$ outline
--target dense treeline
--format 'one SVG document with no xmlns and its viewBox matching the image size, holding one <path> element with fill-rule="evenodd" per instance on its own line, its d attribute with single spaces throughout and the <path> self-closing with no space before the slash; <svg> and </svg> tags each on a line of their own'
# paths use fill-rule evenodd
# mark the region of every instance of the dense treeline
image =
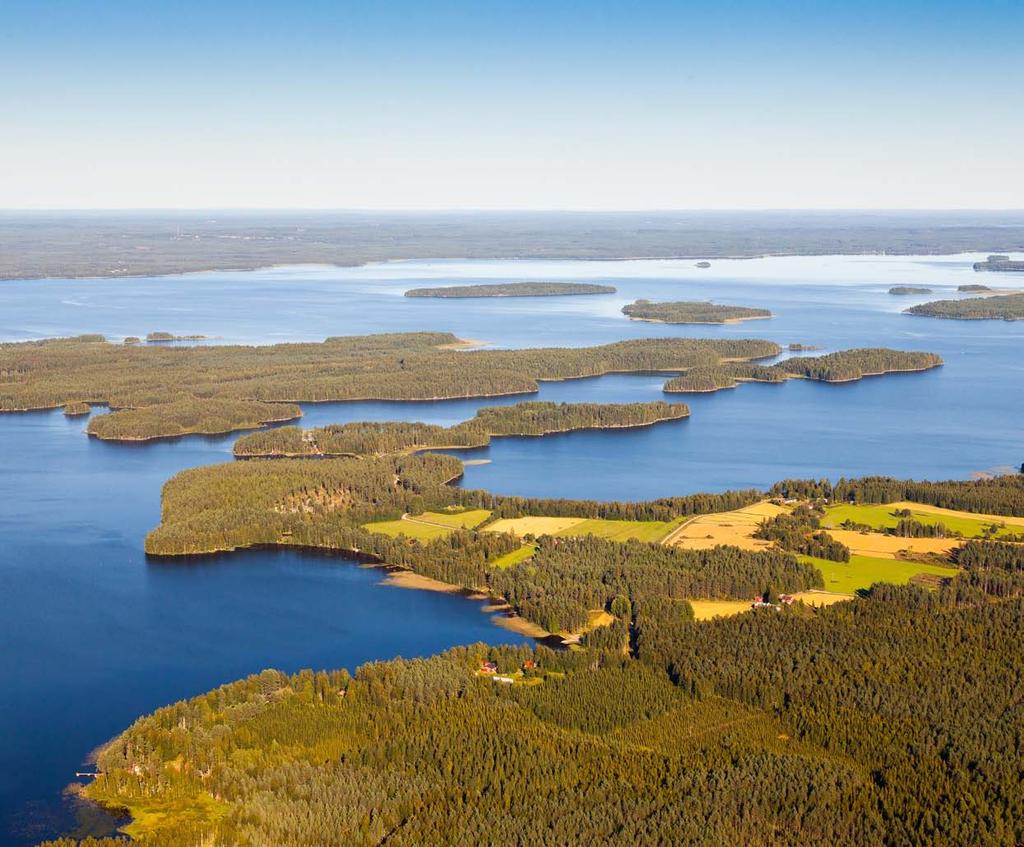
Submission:
<svg viewBox="0 0 1024 847">
<path fill-rule="evenodd" d="M 74 401 L 108 405 L 115 409 L 128 410 L 165 403 L 191 401 L 198 405 L 216 399 L 286 403 L 357 400 L 422 400 L 537 392 L 539 380 L 571 379 L 615 372 L 675 371 L 715 364 L 726 358 L 748 359 L 776 355 L 780 349 L 774 342 L 751 340 L 640 339 L 587 348 L 545 348 L 518 350 L 455 350 L 458 340 L 449 333 L 405 333 L 331 338 L 322 343 L 284 344 L 261 347 L 219 346 L 113 345 L 96 336 L 33 342 L 0 344 L 0 411 L 55 408 Z M 153 434 L 176 435 L 178 426 L 170 420 L 167 432 Z M 113 418 L 129 412 L 114 411 Z"/>
<path fill-rule="evenodd" d="M 954 300 L 940 300 L 914 306 L 905 311 L 910 314 L 934 317 L 970 320 L 975 319 L 993 319 L 1016 320 L 1024 319 L 1024 293 L 1011 294 Z"/>
<path fill-rule="evenodd" d="M 1024 619 L 1024 603 L 988 601 L 980 589 L 964 581 L 933 594 L 914 587 L 877 587 L 871 599 L 832 607 L 815 614 L 761 612 L 663 632 L 664 638 L 650 651 L 650 660 L 667 664 L 683 689 L 704 696 L 728 697 L 776 715 L 802 739 L 854 760 L 872 774 L 872 789 L 864 794 L 864 814 L 885 832 L 876 842 L 925 845 L 1018 844 L 1024 835 L 1024 785 L 1020 768 L 1022 706 L 1017 693 L 1024 682 L 1024 661 L 1017 646 Z"/>
<path fill-rule="evenodd" d="M 574 630 L 586 624 L 588 610 L 610 608 L 616 597 L 625 597 L 631 606 L 641 606 L 656 597 L 682 601 L 688 598 L 748 598 L 768 590 L 794 592 L 824 585 L 817 569 L 798 562 L 792 555 L 776 550 L 753 552 L 723 546 L 708 550 L 684 550 L 657 544 L 635 541 L 623 543 L 589 536 L 581 538 L 541 538 L 534 557 L 516 566 L 492 573 L 490 583 L 495 593 L 507 599 L 516 611 L 549 631 Z"/>
<path fill-rule="evenodd" d="M 199 399 L 186 397 L 182 399 L 118 411 L 94 417 L 87 426 L 87 433 L 100 439 L 129 441 L 194 434 L 216 434 L 246 429 L 255 429 L 267 423 L 291 420 L 301 417 L 302 411 L 297 405 L 289 403 L 269 403 L 257 401 L 215 398 Z"/>
<path fill-rule="evenodd" d="M 805 555 L 840 562 L 849 562 L 851 550 L 826 532 L 820 529 L 823 513 L 801 504 L 790 513 L 780 515 L 763 520 L 754 533 L 753 537 L 776 542 L 782 549 Z"/>
<path fill-rule="evenodd" d="M 405 422 L 359 422 L 325 427 L 303 432 L 293 427 L 275 429 L 246 436 L 235 441 L 235 456 L 323 455 L 372 455 L 416 450 L 431 447 L 470 447 L 487 445 L 492 436 L 536 436 L 572 430 L 645 426 L 658 422 L 686 417 L 690 412 L 684 404 L 669 404 L 662 401 L 626 404 L 561 403 L 535 401 L 506 406 L 480 408 L 474 418 L 451 427 Z"/>
<path fill-rule="evenodd" d="M 953 551 L 952 558 L 960 567 L 976 569 L 985 568 L 996 568 L 1008 571 L 1024 571 L 1024 544 L 991 541 L 969 540 Z"/>
<path fill-rule="evenodd" d="M 841 479 L 834 484 L 827 480 L 788 480 L 777 483 L 771 490 L 771 494 L 791 498 L 857 503 L 882 504 L 906 501 L 977 513 L 1012 516 L 1024 516 L 1024 474 L 1012 474 L 982 480 L 916 481 L 899 480 L 887 477 L 867 477 L 853 480 Z"/>
<path fill-rule="evenodd" d="M 412 289 L 405 292 L 405 297 L 464 298 L 545 296 L 611 294 L 616 292 L 616 288 L 612 286 L 586 283 L 546 282 L 521 282 L 472 285 L 463 285 L 428 288 Z"/>
<path fill-rule="evenodd" d="M 773 313 L 766 309 L 724 305 L 701 301 L 681 301 L 656 303 L 645 300 L 639 300 L 622 308 L 622 312 L 632 319 L 674 324 L 704 324 L 733 322 L 758 318 L 771 318 Z"/>
</svg>

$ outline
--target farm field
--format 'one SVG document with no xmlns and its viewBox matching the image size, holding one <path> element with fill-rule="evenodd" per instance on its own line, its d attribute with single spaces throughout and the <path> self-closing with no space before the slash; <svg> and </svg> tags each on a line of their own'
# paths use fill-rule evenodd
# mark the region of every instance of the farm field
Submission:
<svg viewBox="0 0 1024 847">
<path fill-rule="evenodd" d="M 951 577 L 957 573 L 957 569 L 938 565 L 887 558 L 852 555 L 849 563 L 836 562 L 809 556 L 800 556 L 800 560 L 813 564 L 821 570 L 824 578 L 824 587 L 826 591 L 844 594 L 853 594 L 859 589 L 865 589 L 875 582 L 886 582 L 898 584 L 905 584 L 915 575 L 923 573 Z"/>
<path fill-rule="evenodd" d="M 495 568 L 504 569 L 511 567 L 524 561 L 531 557 L 535 551 L 535 547 L 531 545 L 526 545 L 522 547 L 494 560 L 492 564 Z"/>
<path fill-rule="evenodd" d="M 640 521 L 528 516 L 523 518 L 500 519 L 484 528 L 488 532 L 508 532 L 521 537 L 528 534 L 534 535 L 581 536 L 592 535 L 616 541 L 638 540 L 652 542 L 662 541 L 682 520 L 668 521 Z"/>
<path fill-rule="evenodd" d="M 988 526 L 1006 524 L 995 536 L 1024 531 L 1024 518 L 978 514 L 907 502 L 898 502 L 881 505 L 859 504 L 833 506 L 827 509 L 824 524 L 828 526 L 837 526 L 846 520 L 871 526 L 876 529 L 895 528 L 900 520 L 894 513 L 898 510 L 909 509 L 914 520 L 931 525 L 942 523 L 949 529 L 960 533 L 966 537 L 976 537 L 982 535 Z"/>
<path fill-rule="evenodd" d="M 695 619 L 699 621 L 705 621 L 720 617 L 725 617 L 746 612 L 752 610 L 752 604 L 750 600 L 719 600 L 689 599 L 689 603 L 694 612 Z M 820 591 L 805 591 L 792 595 L 795 599 L 809 605 L 818 607 L 830 605 L 851 599 L 850 595 L 845 593 L 835 593 Z"/>
<path fill-rule="evenodd" d="M 886 535 L 878 532 L 865 533 L 856 531 L 830 529 L 828 534 L 849 548 L 853 554 L 871 557 L 895 559 L 900 551 L 907 551 L 925 556 L 929 554 L 947 555 L 962 543 L 962 538 L 910 538 Z"/>
<path fill-rule="evenodd" d="M 490 511 L 481 509 L 454 513 L 427 512 L 417 516 L 406 516 L 397 520 L 373 522 L 362 525 L 368 531 L 395 537 L 402 535 L 416 540 L 427 541 L 447 535 L 459 528 L 471 528 L 477 526 L 490 516 Z"/>
<path fill-rule="evenodd" d="M 748 550 L 763 550 L 772 546 L 772 542 L 753 538 L 753 534 L 763 520 L 788 512 L 787 508 L 778 506 L 766 500 L 746 507 L 729 512 L 704 515 L 692 519 L 684 523 L 665 540 L 668 545 L 688 549 L 708 549 L 721 545 L 732 545 Z"/>
</svg>

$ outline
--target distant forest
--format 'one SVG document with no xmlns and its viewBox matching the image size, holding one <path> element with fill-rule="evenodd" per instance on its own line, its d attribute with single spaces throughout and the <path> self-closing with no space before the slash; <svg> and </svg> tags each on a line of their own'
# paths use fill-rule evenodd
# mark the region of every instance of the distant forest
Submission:
<svg viewBox="0 0 1024 847">
<path fill-rule="evenodd" d="M 476 285 L 459 285 L 431 288 L 412 289 L 405 292 L 405 297 L 458 298 L 515 297 L 550 296 L 609 294 L 617 292 L 613 286 L 584 283 L 547 282 L 520 282 Z"/>
<path fill-rule="evenodd" d="M 608 259 L 633 258 L 701 258 L 874 253 L 901 254 L 944 254 L 971 251 L 1024 251 L 1024 215 L 1013 212 L 679 212 L 608 213 L 564 212 L 383 213 L 359 212 L 218 212 L 214 219 L 208 212 L 0 212 L 0 279 L 153 275 L 217 269 L 248 269 L 288 263 L 320 263 L 348 265 L 404 259 L 489 258 Z"/>
</svg>

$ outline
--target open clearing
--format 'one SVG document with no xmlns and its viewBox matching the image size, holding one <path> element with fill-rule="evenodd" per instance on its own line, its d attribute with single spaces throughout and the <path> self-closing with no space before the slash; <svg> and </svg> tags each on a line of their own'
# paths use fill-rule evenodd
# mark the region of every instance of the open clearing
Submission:
<svg viewBox="0 0 1024 847">
<path fill-rule="evenodd" d="M 875 582 L 885 582 L 905 585 L 916 574 L 930 574 L 951 577 L 958 572 L 956 568 L 895 559 L 852 555 L 849 563 L 836 562 L 814 557 L 801 556 L 799 560 L 814 564 L 823 574 L 825 591 L 851 595 L 860 589 L 865 589 Z"/>
<path fill-rule="evenodd" d="M 954 538 L 908 538 L 886 535 L 877 532 L 865 533 L 854 531 L 832 529 L 828 532 L 833 538 L 849 548 L 851 553 L 869 557 L 888 558 L 895 559 L 900 550 L 918 554 L 936 554 L 944 556 L 962 543 L 962 539 Z"/>
<path fill-rule="evenodd" d="M 531 557 L 537 549 L 531 545 L 526 545 L 522 547 L 496 559 L 491 564 L 498 569 L 505 569 L 511 567 L 524 561 Z"/>
<path fill-rule="evenodd" d="M 889 504 L 877 505 L 859 504 L 834 506 L 827 509 L 823 526 L 837 526 L 846 520 L 871 526 L 876 529 L 895 528 L 900 520 L 894 513 L 898 510 L 907 509 L 911 511 L 911 517 L 921 523 L 931 525 L 943 523 L 948 529 L 959 532 L 966 537 L 976 537 L 982 535 L 987 527 L 993 524 L 1007 524 L 997 535 L 1024 531 L 1024 518 L 971 513 L 903 501 Z"/>
<path fill-rule="evenodd" d="M 654 542 L 660 541 L 682 521 L 640 521 L 593 519 L 570 517 L 552 517 L 528 516 L 514 519 L 500 519 L 485 527 L 486 531 L 509 532 L 520 537 L 529 534 L 536 536 L 547 535 L 569 537 L 578 537 L 590 535 L 617 541 L 635 540 Z"/>
<path fill-rule="evenodd" d="M 708 549 L 721 545 L 732 545 L 748 550 L 763 550 L 772 547 L 772 542 L 753 538 L 753 534 L 763 520 L 791 511 L 768 501 L 764 501 L 733 511 L 698 516 L 682 524 L 665 539 L 665 544 L 686 549 Z"/>
<path fill-rule="evenodd" d="M 715 618 L 735 615 L 752 610 L 753 606 L 751 600 L 717 600 L 689 599 L 688 601 L 694 612 L 695 619 L 699 621 L 711 620 Z M 821 607 L 853 599 L 851 594 L 812 590 L 797 593 L 793 595 L 794 599 L 815 607 Z"/>
<path fill-rule="evenodd" d="M 489 510 L 478 509 L 461 512 L 428 512 L 415 516 L 407 515 L 398 520 L 373 522 L 361 525 L 368 531 L 395 537 L 402 535 L 412 539 L 427 541 L 447 535 L 459 528 L 469 528 L 477 526 L 490 516 Z"/>
<path fill-rule="evenodd" d="M 690 599 L 688 601 L 693 610 L 695 619 L 699 621 L 705 621 L 720 617 L 730 616 L 751 610 L 752 604 L 750 600 L 708 600 Z"/>
<path fill-rule="evenodd" d="M 520 537 L 529 534 L 534 536 L 553 535 L 563 530 L 568 529 L 586 521 L 584 518 L 526 516 L 528 517 L 500 519 L 484 528 L 487 532 L 499 532 L 510 533 Z"/>
</svg>

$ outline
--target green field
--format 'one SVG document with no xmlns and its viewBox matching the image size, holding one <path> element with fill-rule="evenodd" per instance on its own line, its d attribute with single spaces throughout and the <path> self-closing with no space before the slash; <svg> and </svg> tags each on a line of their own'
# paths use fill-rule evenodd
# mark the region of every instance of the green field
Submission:
<svg viewBox="0 0 1024 847">
<path fill-rule="evenodd" d="M 412 516 L 413 520 L 445 525 L 454 528 L 476 528 L 491 516 L 491 511 L 484 509 L 474 509 L 476 510 L 435 512 L 426 512 L 421 515 Z"/>
<path fill-rule="evenodd" d="M 893 514 L 897 507 L 891 504 L 877 505 L 857 504 L 855 505 L 839 505 L 828 508 L 823 525 L 837 528 L 843 521 L 849 520 L 870 526 L 875 529 L 895 528 L 900 519 Z M 943 515 L 928 511 L 911 509 L 911 517 L 922 524 L 931 525 L 942 523 L 947 529 L 958 532 L 969 538 L 983 535 L 985 528 L 993 524 L 991 520 L 969 516 L 967 512 L 962 515 Z M 1013 533 L 1022 532 L 1022 527 L 1009 525 L 999 531 L 996 536 Z"/>
<path fill-rule="evenodd" d="M 455 529 L 476 527 L 491 516 L 488 510 L 479 509 L 460 512 L 429 512 L 403 519 L 368 523 L 361 526 L 368 531 L 395 537 L 401 535 L 421 541 L 427 541 L 450 534 Z"/>
<path fill-rule="evenodd" d="M 671 521 L 642 521 L 587 519 L 566 529 L 558 531 L 554 535 L 577 537 L 591 535 L 616 541 L 637 540 L 651 542 L 659 542 L 673 529 L 681 523 L 682 519 Z"/>
<path fill-rule="evenodd" d="M 865 589 L 875 582 L 886 582 L 898 584 L 904 584 L 917 574 L 923 573 L 944 576 L 954 576 L 958 569 L 918 562 L 853 555 L 849 563 L 836 562 L 815 557 L 801 556 L 799 560 L 815 565 L 823 574 L 825 591 L 852 594 L 859 589 Z"/>
<path fill-rule="evenodd" d="M 534 545 L 526 545 L 494 560 L 491 564 L 494 568 L 503 569 L 511 567 L 524 561 L 532 556 L 536 549 Z"/>
</svg>

